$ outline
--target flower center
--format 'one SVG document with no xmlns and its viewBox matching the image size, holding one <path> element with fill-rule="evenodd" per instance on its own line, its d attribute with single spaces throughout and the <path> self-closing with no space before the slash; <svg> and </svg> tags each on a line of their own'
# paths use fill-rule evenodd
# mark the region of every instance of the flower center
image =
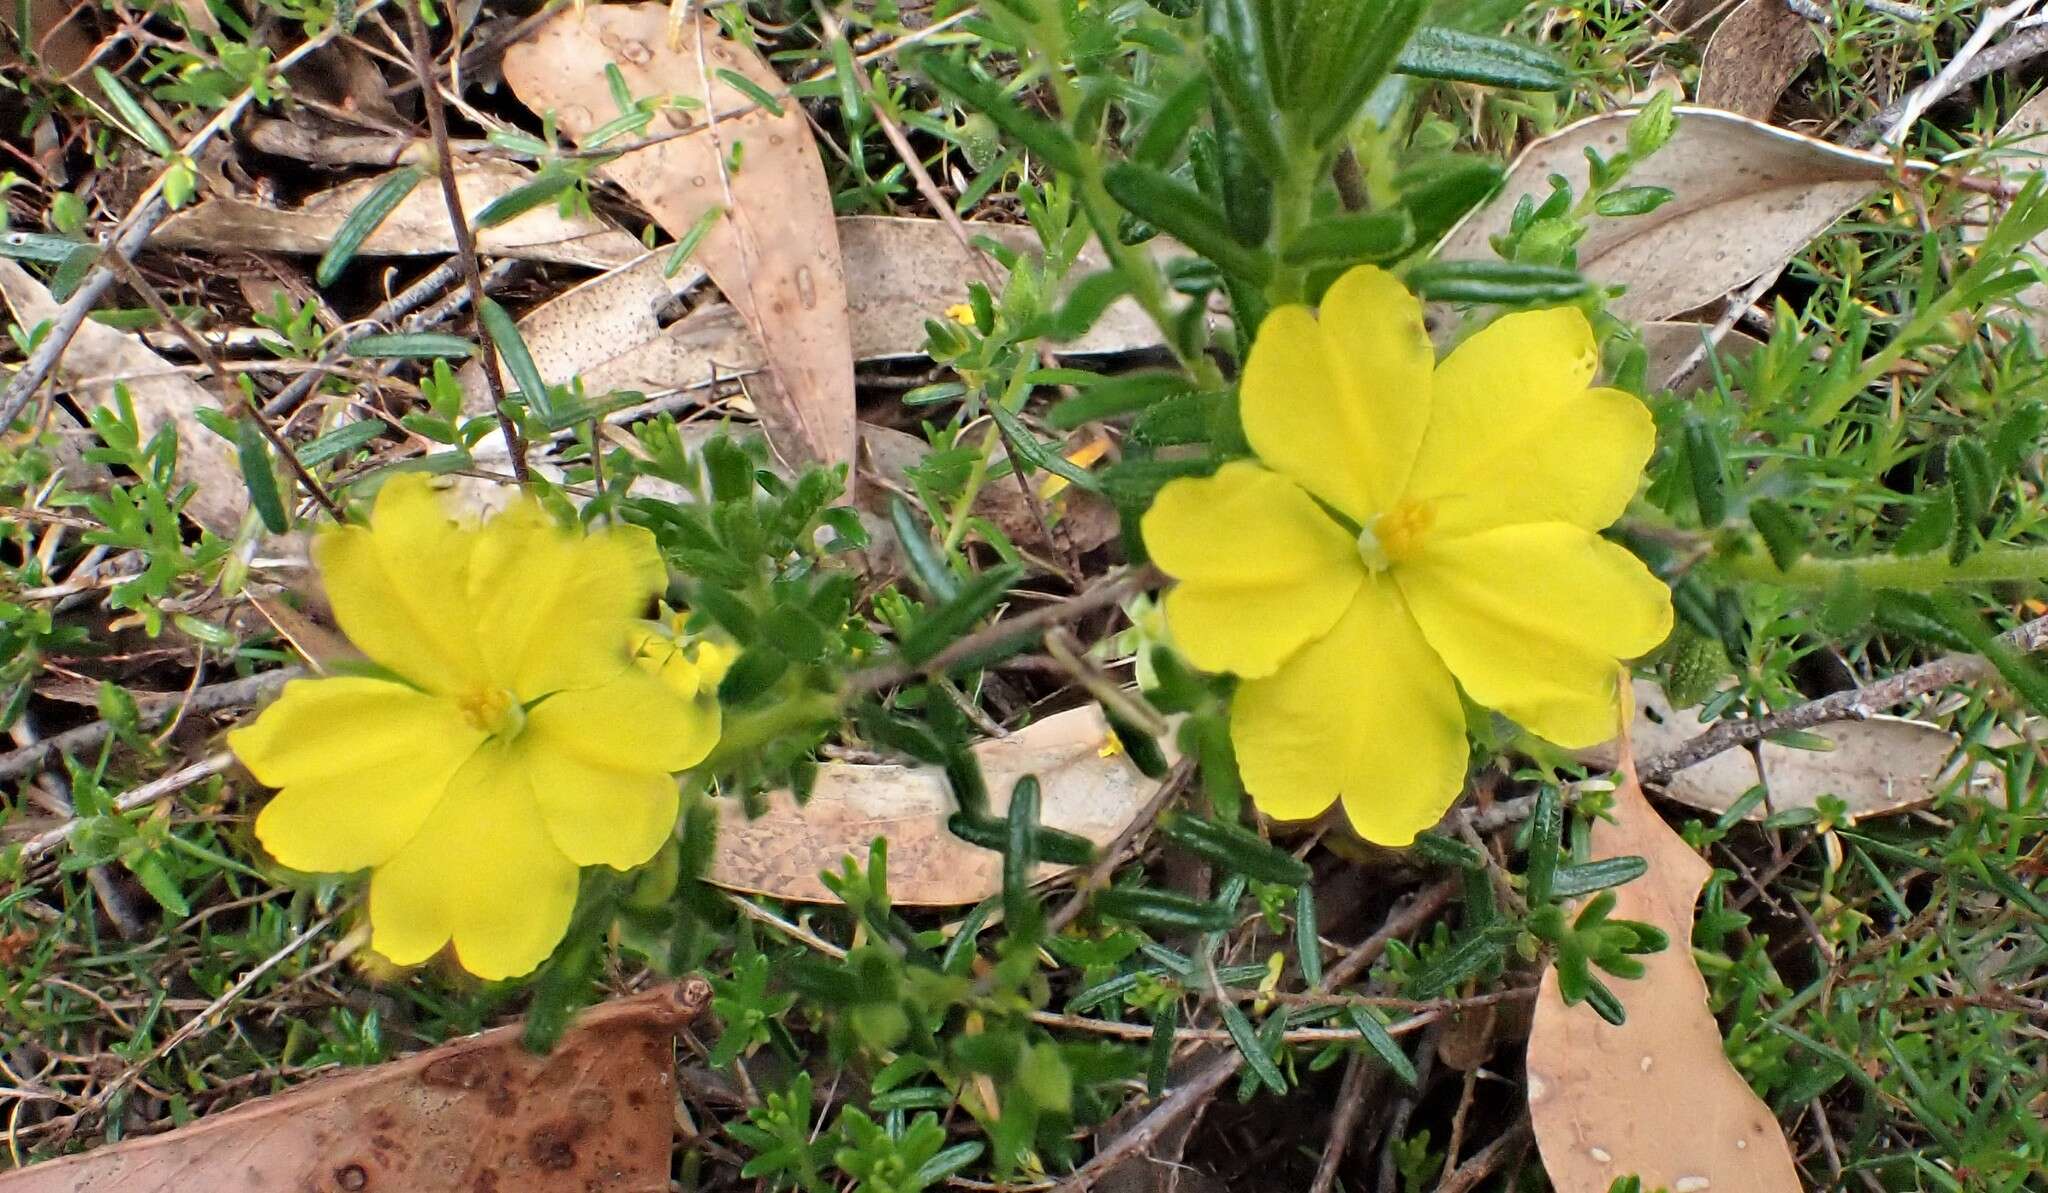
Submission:
<svg viewBox="0 0 2048 1193">
<path fill-rule="evenodd" d="M 518 736 L 526 724 L 526 711 L 513 693 L 503 688 L 477 688 L 457 698 L 457 705 L 465 720 L 473 727 L 489 736 L 510 740 Z"/>
<path fill-rule="evenodd" d="M 1358 550 L 1367 567 L 1376 574 L 1414 556 L 1434 524 L 1436 517 L 1433 502 L 1403 500 L 1389 510 L 1368 520 L 1358 538 Z"/>
</svg>

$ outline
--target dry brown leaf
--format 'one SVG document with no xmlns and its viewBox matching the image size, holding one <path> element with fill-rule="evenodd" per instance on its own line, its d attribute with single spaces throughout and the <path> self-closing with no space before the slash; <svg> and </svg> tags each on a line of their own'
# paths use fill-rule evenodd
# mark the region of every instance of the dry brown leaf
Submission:
<svg viewBox="0 0 2048 1193">
<path fill-rule="evenodd" d="M 951 835 L 945 820 L 956 807 L 942 774 L 936 768 L 828 762 L 820 768 L 815 791 L 801 808 L 787 791 L 772 794 L 766 814 L 751 821 L 735 800 L 719 800 L 722 828 L 707 880 L 731 889 L 802 901 L 837 902 L 818 877 L 820 870 L 836 870 L 848 854 L 863 862 L 874 837 L 887 837 L 890 894 L 898 905 L 949 906 L 975 903 L 1001 890 L 1001 857 Z M 1158 783 L 1141 775 L 1122 752 L 1105 753 L 1110 734 L 1099 710 L 1092 706 L 1059 713 L 1004 738 L 984 740 L 972 748 L 987 777 L 992 813 L 1003 815 L 1013 783 L 1029 774 L 1041 781 L 1041 822 L 1105 845 L 1123 830 L 1158 790 Z M 1057 875 L 1058 867 L 1042 866 L 1041 878 Z"/>
<path fill-rule="evenodd" d="M 1557 1193 L 1606 1193 L 1615 1178 L 1638 1174 L 1644 1188 L 1683 1193 L 1800 1193 L 1791 1151 L 1770 1111 L 1727 1060 L 1717 1022 L 1707 1005 L 1706 985 L 1689 949 L 1696 900 L 1711 869 L 1656 813 L 1643 797 L 1625 744 L 1611 821 L 1596 821 L 1592 831 L 1592 857 L 1643 856 L 1650 866 L 1645 876 L 1617 888 L 1613 918 L 1652 923 L 1670 935 L 1670 947 L 1643 958 L 1647 973 L 1637 981 L 1607 980 L 1626 1012 L 1626 1023 L 1611 1026 L 1586 1004 L 1566 1008 L 1559 994 L 1555 969 L 1545 970 L 1526 1053 L 1529 1108 L 1544 1166 Z"/>
<path fill-rule="evenodd" d="M 712 302 L 663 328 L 658 314 L 701 274 L 663 278 L 663 254 L 652 254 L 588 281 L 527 312 L 518 325 L 543 379 L 554 385 L 581 375 L 590 393 L 622 388 L 658 396 L 761 370 L 766 356 L 733 308 Z M 975 273 L 970 254 L 953 232 L 938 220 L 861 216 L 836 221 L 850 301 L 852 349 L 856 360 L 867 362 L 921 357 L 927 340 L 923 324 L 964 300 Z M 1127 299 L 1112 304 L 1084 337 L 1055 346 L 1060 356 L 1108 355 L 1159 348 L 1160 332 L 1136 304 Z M 1028 255 L 1039 251 L 1036 236 L 1026 227 L 969 222 L 968 229 Z M 469 410 L 488 411 L 489 396 L 479 365 L 472 361 L 459 373 Z M 1098 248 L 1089 246 L 1070 275 L 1078 278 L 1103 267 Z"/>
<path fill-rule="evenodd" d="M 1757 338 L 1743 331 L 1731 329 L 1716 345 L 1710 357 L 1705 356 L 1683 376 L 1676 375 L 1678 370 L 1700 345 L 1710 325 L 1683 321 L 1651 321 L 1641 327 L 1648 358 L 1646 376 L 1650 387 L 1688 393 L 1712 384 L 1716 360 L 1724 374 L 1763 345 Z"/>
<path fill-rule="evenodd" d="M 313 255 L 324 253 L 353 210 L 383 182 L 384 175 L 363 177 L 315 195 L 299 207 L 284 210 L 233 197 L 210 198 L 191 209 L 173 216 L 151 237 L 154 245 L 217 251 L 225 245 L 244 250 Z M 544 203 L 509 220 L 477 231 L 477 248 L 482 255 L 515 258 L 608 270 L 642 256 L 643 248 L 633 237 L 590 214 L 564 220 L 553 203 Z M 430 177 L 415 187 L 363 244 L 358 254 L 368 257 L 448 254 L 457 249 L 441 190 Z M 471 218 L 492 200 L 532 180 L 532 173 L 518 164 L 496 160 L 476 160 L 458 165 L 456 185 Z"/>
<path fill-rule="evenodd" d="M 183 1193 L 189 1190 L 333 1190 L 354 1193 L 453 1191 L 468 1193 L 666 1193 L 674 1133 L 674 1034 L 709 1005 L 710 987 L 696 980 L 589 1009 L 545 1058 L 526 1050 L 516 1025 L 471 1036 L 405 1059 L 321 1080 L 217 1114 L 165 1134 L 53 1161 L 0 1177 L 0 1193 Z"/>
<path fill-rule="evenodd" d="M 1811 24 L 1782 0 L 1744 0 L 1718 25 L 1701 58 L 1697 102 L 1762 121 L 1770 119 L 1784 90 L 1820 50 L 1820 40 Z"/>
<path fill-rule="evenodd" d="M 1629 173 L 1625 185 L 1669 187 L 1678 197 L 1645 216 L 1589 218 L 1589 230 L 1578 246 L 1579 263 L 1588 277 L 1600 283 L 1626 285 L 1627 291 L 1609 307 L 1619 317 L 1637 321 L 1663 319 L 1702 305 L 1783 264 L 1894 175 L 1889 157 L 1842 148 L 1718 110 L 1681 105 L 1676 134 L 1658 153 Z M 1610 158 L 1622 149 L 1633 111 L 1589 117 L 1529 146 L 1516 160 L 1500 193 L 1450 232 L 1438 253 L 1443 260 L 1494 258 L 1489 239 L 1507 231 L 1514 208 L 1523 196 L 1547 197 L 1553 173 L 1569 179 L 1577 195 L 1586 191 L 1589 147 Z M 1909 171 L 1932 168 L 1909 161 Z"/>
<path fill-rule="evenodd" d="M 82 407 L 98 407 L 114 400 L 115 382 L 94 379 L 123 378 L 145 440 L 168 424 L 178 439 L 176 478 L 195 487 L 195 493 L 185 510 L 196 522 L 227 538 L 237 534 L 247 508 L 247 492 L 231 445 L 198 423 L 192 412 L 219 405 L 213 395 L 147 347 L 139 338 L 88 319 L 82 323 L 59 363 L 58 376 Z M 27 329 L 58 315 L 59 305 L 39 282 L 14 261 L 0 258 L 0 291 L 18 323 Z"/>
<path fill-rule="evenodd" d="M 1769 812 L 1815 807 L 1820 796 L 1831 795 L 1845 802 L 1850 821 L 1927 806 L 1940 794 L 1966 790 L 1985 797 L 1999 797 L 1997 773 L 1968 759 L 1955 735 L 1922 721 L 1879 715 L 1869 719 L 1818 726 L 1808 731 L 1835 743 L 1832 750 L 1812 750 L 1766 742 L 1760 747 L 1770 792 L 1769 809 L 1760 804 L 1746 813 L 1749 820 L 1762 820 Z M 1672 775 L 1660 789 L 1667 798 L 1710 813 L 1723 813 L 1759 782 L 1756 761 L 1747 749 L 1727 750 Z M 1630 734 L 1638 754 L 1661 754 L 1700 734 L 1706 727 L 1693 710 L 1674 709 L 1656 683 L 1638 679 L 1633 687 L 1637 711 Z M 1580 753 L 1589 764 L 1608 768 L 1615 762 L 1615 742 Z"/>
<path fill-rule="evenodd" d="M 773 445 L 791 463 L 852 463 L 856 444 L 852 343 L 829 188 L 812 134 L 798 103 L 785 99 L 778 114 L 756 106 L 744 91 L 717 77 L 719 71 L 739 74 L 770 94 L 784 89 L 782 81 L 751 49 L 724 37 L 715 21 L 701 15 L 680 25 L 678 43 L 670 42 L 671 9 L 662 3 L 565 9 L 508 50 L 502 67 L 506 80 L 528 108 L 555 113 L 564 132 L 580 139 L 617 115 L 604 67 L 615 64 L 635 97 L 678 96 L 705 106 L 691 111 L 664 109 L 669 128 L 685 129 L 706 113 L 718 117 L 708 131 L 661 141 L 610 161 L 603 170 L 675 237 L 688 235 L 707 211 L 724 208 L 697 245 L 696 257 L 766 350 L 767 371 L 754 388 L 754 400 Z M 738 170 L 727 169 L 728 155 L 743 151 Z"/>
</svg>

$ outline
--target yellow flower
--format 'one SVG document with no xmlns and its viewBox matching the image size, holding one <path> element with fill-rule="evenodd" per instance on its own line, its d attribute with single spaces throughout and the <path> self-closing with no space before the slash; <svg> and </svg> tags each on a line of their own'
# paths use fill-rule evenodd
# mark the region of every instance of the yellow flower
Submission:
<svg viewBox="0 0 2048 1193">
<path fill-rule="evenodd" d="M 946 315 L 955 322 L 963 326 L 974 326 L 976 321 L 975 313 L 973 307 L 966 303 L 956 303 L 947 308 Z"/>
<path fill-rule="evenodd" d="M 1620 714 L 1620 660 L 1649 651 L 1670 631 L 1669 592 L 1633 555 L 1597 535 L 1626 509 L 1655 440 L 1649 411 L 1629 393 L 1590 386 L 1598 358 L 1590 325 L 1575 308 L 1503 316 L 1436 363 L 1418 302 L 1389 273 L 1358 267 L 1330 287 L 1318 319 L 1301 305 L 1274 309 L 1260 329 L 1241 380 L 1242 425 L 1259 460 L 1230 462 L 1211 477 L 1168 483 L 1142 522 L 1154 562 L 1180 582 L 1163 601 L 1175 642 L 1193 665 L 1243 676 L 1232 705 L 1232 738 L 1247 788 L 1262 811 L 1279 819 L 1309 819 L 1338 799 L 1362 836 L 1401 845 L 1438 820 L 1462 787 L 1467 755 L 1459 684 L 1475 703 L 1502 711 L 1536 734 L 1572 748 L 1612 737 Z"/>
<path fill-rule="evenodd" d="M 404 476 L 385 484 L 368 525 L 337 528 L 315 540 L 313 552 L 341 629 L 393 678 L 350 676 L 293 681 L 255 722 L 228 735 L 230 748 L 260 781 L 281 789 L 257 817 L 256 837 L 281 864 L 313 873 L 372 869 L 369 903 L 373 949 L 401 966 L 425 962 L 452 940 L 462 966 L 490 980 L 526 974 L 547 957 L 569 924 L 582 865 L 628 868 L 646 862 L 673 833 L 679 794 L 671 773 L 701 761 L 717 737 L 717 716 L 678 699 L 657 675 L 632 664 L 625 648 L 630 628 L 665 582 L 652 537 L 635 527 L 584 534 L 561 530 L 530 500 L 475 528 L 456 525 L 424 478 Z"/>
</svg>

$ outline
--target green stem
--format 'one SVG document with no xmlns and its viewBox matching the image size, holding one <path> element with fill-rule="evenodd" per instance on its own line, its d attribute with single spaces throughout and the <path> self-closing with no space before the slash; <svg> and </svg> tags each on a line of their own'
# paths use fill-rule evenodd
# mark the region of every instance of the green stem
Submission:
<svg viewBox="0 0 2048 1193">
<path fill-rule="evenodd" d="M 1274 218 L 1272 242 L 1278 262 L 1268 290 L 1269 301 L 1275 305 L 1306 302 L 1307 267 L 1286 264 L 1280 253 L 1312 219 L 1317 182 L 1322 175 L 1320 155 L 1298 142 L 1289 162 L 1296 167 L 1274 180 Z"/>
<path fill-rule="evenodd" d="M 1849 579 L 1866 588 L 1926 591 L 1948 584 L 2035 580 L 2048 577 L 2048 546 L 2014 547 L 1987 547 L 1958 564 L 1952 564 L 1945 552 L 1901 556 L 1875 556 L 1837 559 L 1801 558 L 1783 570 L 1762 553 L 1716 561 L 1712 567 L 1730 577 L 1804 589 L 1825 590 Z"/>
</svg>

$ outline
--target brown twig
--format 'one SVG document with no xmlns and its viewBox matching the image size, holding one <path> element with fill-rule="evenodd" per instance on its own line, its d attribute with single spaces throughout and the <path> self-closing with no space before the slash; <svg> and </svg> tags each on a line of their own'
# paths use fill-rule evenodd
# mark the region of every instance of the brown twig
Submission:
<svg viewBox="0 0 2048 1193">
<path fill-rule="evenodd" d="M 347 523 L 347 515 L 300 460 L 291 446 L 235 382 L 219 356 L 170 306 L 156 289 L 129 260 L 116 254 L 110 259 L 126 277 L 128 284 L 213 375 L 225 412 L 249 419 L 272 449 L 282 457 L 287 467 L 307 493 L 339 523 Z"/>
<path fill-rule="evenodd" d="M 891 663 L 858 672 L 848 679 L 843 695 L 848 699 L 894 686 L 921 674 L 940 673 L 963 661 L 1116 604 L 1128 596 L 1164 585 L 1166 576 L 1147 565 L 1112 576 L 1075 596 L 996 623 L 964 637 L 920 665 Z"/>
<path fill-rule="evenodd" d="M 1323 1153 L 1308 1193 L 1329 1193 L 1335 1185 L 1338 1171 L 1346 1154 L 1369 1087 L 1375 1080 L 1379 1069 L 1363 1051 L 1350 1057 L 1340 1086 L 1336 1108 L 1333 1113 Z"/>
<path fill-rule="evenodd" d="M 525 443 L 507 408 L 507 397 L 499 371 L 494 341 L 481 324 L 486 294 L 474 238 L 464 211 L 456 177 L 443 100 L 438 86 L 433 83 L 433 58 L 424 24 L 414 5 L 402 4 L 432 141 L 434 145 L 437 170 L 460 261 L 466 277 L 472 307 L 480 325 L 479 345 L 481 369 L 492 398 L 492 409 L 509 454 L 512 474 L 523 487 L 530 479 Z M 527 395 L 528 402 L 544 402 L 545 395 Z"/>
<path fill-rule="evenodd" d="M 1533 1139 L 1533 1128 L 1528 1114 L 1526 1109 L 1502 1134 L 1449 1175 L 1437 1188 L 1435 1193 L 1468 1193 L 1528 1146 Z"/>
</svg>

